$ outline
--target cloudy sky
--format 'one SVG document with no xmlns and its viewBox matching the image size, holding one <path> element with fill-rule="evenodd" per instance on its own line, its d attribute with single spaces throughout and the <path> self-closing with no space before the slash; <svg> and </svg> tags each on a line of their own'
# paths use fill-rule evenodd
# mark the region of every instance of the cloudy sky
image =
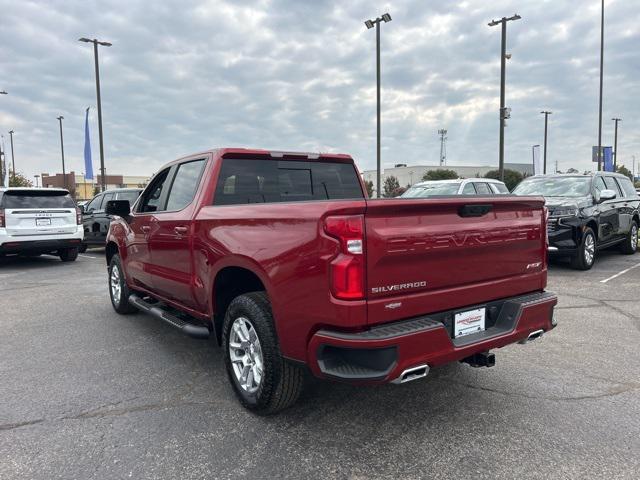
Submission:
<svg viewBox="0 0 640 480">
<path fill-rule="evenodd" d="M 532 145 L 543 142 L 543 109 L 550 109 L 549 162 L 558 161 L 560 168 L 591 169 L 591 147 L 598 139 L 599 0 L 507 1 L 362 1 L 284 0 L 220 1 L 165 0 L 157 2 L 103 0 L 57 1 L 0 0 L 0 89 L 10 93 L 0 97 L 0 126 L 9 152 L 7 130 L 14 129 L 16 168 L 26 174 L 61 171 L 57 115 L 64 115 L 65 148 L 69 170 L 83 171 L 83 116 L 85 108 L 96 104 L 92 48 L 76 40 L 83 36 L 110 41 L 114 46 L 100 50 L 106 168 L 108 173 L 150 174 L 165 162 L 187 153 L 219 146 L 246 146 L 273 149 L 346 152 L 353 155 L 362 170 L 375 168 L 375 31 L 368 31 L 362 21 L 388 11 L 394 20 L 382 26 L 383 164 L 436 164 L 439 153 L 438 128 L 447 128 L 449 164 L 497 165 L 498 151 L 499 65 L 500 29 L 486 25 L 493 18 L 520 13 L 522 20 L 509 23 L 508 33 L 507 104 L 513 111 L 506 132 L 506 161 L 530 162 Z M 623 117 L 619 132 L 619 161 L 631 167 L 631 156 L 640 154 L 640 0 L 608 0 L 606 4 L 603 144 L 613 144 L 613 116 Z M 98 168 L 97 116 L 94 108 L 91 119 L 94 171 Z"/>
</svg>

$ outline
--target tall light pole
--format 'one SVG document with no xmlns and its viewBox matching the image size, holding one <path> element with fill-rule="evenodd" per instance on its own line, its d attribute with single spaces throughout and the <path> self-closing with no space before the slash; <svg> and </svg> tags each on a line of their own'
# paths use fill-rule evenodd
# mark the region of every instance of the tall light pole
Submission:
<svg viewBox="0 0 640 480">
<path fill-rule="evenodd" d="M 611 119 L 615 122 L 614 145 L 614 150 L 613 154 L 614 164 L 614 172 L 616 171 L 617 167 L 618 150 L 617 150 L 618 128 L 618 123 L 623 120 L 620 118 L 613 118 Z"/>
<path fill-rule="evenodd" d="M 99 69 L 98 52 L 98 45 L 109 47 L 113 45 L 108 42 L 100 41 L 96 39 L 89 39 L 84 37 L 79 39 L 79 41 L 87 43 L 93 43 L 94 51 L 95 70 L 96 82 L 97 107 L 98 115 L 99 141 L 100 158 L 101 180 L 101 192 L 106 190 L 105 170 L 104 157 L 103 138 L 102 119 L 101 99 Z"/>
<path fill-rule="evenodd" d="M 439 128 L 438 133 L 440 136 L 440 165 L 441 167 L 445 165 L 446 165 L 446 150 L 447 130 L 445 129 L 440 129 Z"/>
<path fill-rule="evenodd" d="M 380 23 L 383 22 L 387 23 L 392 20 L 388 13 L 386 13 L 374 20 L 369 20 L 365 21 L 365 26 L 369 29 L 376 27 L 376 67 L 377 89 L 377 147 L 376 151 L 377 165 L 377 174 L 376 179 L 377 197 L 380 198 L 381 194 L 381 111 L 380 88 L 381 84 L 380 63 Z"/>
<path fill-rule="evenodd" d="M 0 186 L 4 186 L 5 176 L 3 173 L 7 168 L 6 161 L 6 156 L 4 150 L 4 143 L 2 140 L 2 145 L 0 147 Z M 0 90 L 0 95 L 6 95 L 9 93 L 3 90 L 1 92 Z M 4 137 L 1 139 L 4 140 Z M 4 166 L 4 171 L 3 168 L 3 164 Z M 3 161 L 4 158 L 4 163 Z"/>
<path fill-rule="evenodd" d="M 10 140 L 12 159 L 12 177 L 15 184 L 15 160 L 14 151 L 13 136 L 14 132 L 15 131 L 11 130 L 8 132 L 10 135 Z"/>
<path fill-rule="evenodd" d="M 604 0 L 601 0 L 601 33 L 600 56 L 600 66 L 599 89 L 599 115 L 598 138 L 597 160 L 598 166 L 598 171 L 602 171 L 602 119 L 603 85 L 603 69 L 604 35 Z"/>
<path fill-rule="evenodd" d="M 504 182 L 504 134 L 505 120 L 510 118 L 510 114 L 509 109 L 505 108 L 505 79 L 506 59 L 511 57 L 506 54 L 506 28 L 507 22 L 521 19 L 521 15 L 515 14 L 511 17 L 503 17 L 499 20 L 493 20 L 487 25 L 494 26 L 501 24 L 501 80 L 500 103 L 500 127 L 499 150 L 499 166 L 500 180 Z"/>
<path fill-rule="evenodd" d="M 545 118 L 544 137 L 544 143 L 543 166 L 543 173 L 546 174 L 547 166 L 547 144 L 548 122 L 548 116 L 553 113 L 550 111 L 542 111 L 539 113 L 544 114 Z"/>
<path fill-rule="evenodd" d="M 60 135 L 61 149 L 62 166 L 63 180 L 63 185 L 65 189 L 67 188 L 67 184 L 65 166 L 64 148 L 63 133 L 62 120 L 64 119 L 63 115 L 56 118 L 59 122 Z"/>
</svg>

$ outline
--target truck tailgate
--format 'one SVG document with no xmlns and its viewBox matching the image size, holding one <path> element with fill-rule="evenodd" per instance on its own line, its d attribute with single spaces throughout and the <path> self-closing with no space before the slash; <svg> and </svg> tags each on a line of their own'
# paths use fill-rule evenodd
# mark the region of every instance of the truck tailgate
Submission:
<svg viewBox="0 0 640 480">
<path fill-rule="evenodd" d="M 423 199 L 368 200 L 365 213 L 368 317 L 369 324 L 376 324 L 429 313 L 480 304 L 488 301 L 543 289 L 546 282 L 546 223 L 543 198 L 497 197 L 455 197 Z"/>
</svg>

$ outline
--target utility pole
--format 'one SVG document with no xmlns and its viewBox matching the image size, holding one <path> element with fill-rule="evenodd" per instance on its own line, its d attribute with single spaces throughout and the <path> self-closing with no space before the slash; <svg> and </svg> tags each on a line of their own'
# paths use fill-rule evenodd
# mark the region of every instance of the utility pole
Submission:
<svg viewBox="0 0 640 480">
<path fill-rule="evenodd" d="M 14 152 L 13 135 L 14 131 L 12 130 L 11 129 L 8 133 L 10 134 L 10 140 L 12 159 L 12 177 L 15 184 L 15 159 Z"/>
<path fill-rule="evenodd" d="M 381 95 L 380 50 L 380 23 L 382 22 L 386 23 L 392 20 L 388 13 L 386 13 L 374 20 L 369 20 L 365 21 L 365 26 L 370 30 L 375 24 L 376 30 L 376 68 L 377 88 L 376 92 L 377 104 L 377 147 L 376 145 L 377 173 L 376 181 L 377 197 L 381 198 Z"/>
<path fill-rule="evenodd" d="M 614 164 L 614 173 L 617 169 L 617 165 L 618 153 L 617 147 L 618 131 L 618 123 L 623 120 L 620 118 L 612 118 L 612 119 L 615 123 L 614 144 L 614 150 L 613 154 Z"/>
<path fill-rule="evenodd" d="M 440 136 L 440 167 L 445 166 L 446 164 L 446 150 L 447 130 L 445 129 L 440 129 L 439 128 L 438 133 Z"/>
<path fill-rule="evenodd" d="M 65 118 L 62 116 L 57 117 L 57 118 L 59 122 L 60 134 L 61 149 L 62 165 L 63 181 L 63 185 L 66 190 L 67 187 L 67 183 L 65 167 L 64 146 L 62 120 Z"/>
<path fill-rule="evenodd" d="M 602 125 L 603 81 L 603 74 L 604 30 L 604 0 L 601 0 L 601 33 L 600 56 L 600 66 L 599 89 L 599 115 L 598 138 L 598 146 L 597 155 L 598 171 L 602 171 Z"/>
<path fill-rule="evenodd" d="M 542 111 L 541 114 L 544 114 L 545 118 L 544 137 L 544 143 L 543 166 L 543 173 L 546 174 L 547 172 L 547 144 L 548 122 L 548 115 L 552 114 L 552 112 L 550 111 Z M 557 171 L 557 167 L 556 165 L 556 169 Z"/>
<path fill-rule="evenodd" d="M 84 37 L 79 39 L 79 41 L 87 43 L 93 43 L 94 51 L 95 72 L 96 80 L 97 109 L 98 113 L 99 142 L 100 158 L 101 180 L 101 191 L 105 191 L 106 189 L 105 169 L 104 158 L 103 135 L 102 120 L 101 97 L 98 54 L 98 45 L 109 47 L 113 45 L 109 42 L 99 41 L 96 39 L 89 39 Z"/>
<path fill-rule="evenodd" d="M 505 79 L 506 59 L 512 57 L 506 53 L 506 28 L 507 22 L 521 19 L 521 15 L 515 14 L 511 17 L 503 17 L 499 20 L 493 20 L 487 25 L 494 26 L 501 24 L 501 79 L 500 102 L 500 127 L 499 150 L 499 166 L 500 180 L 504 182 L 504 134 L 505 120 L 510 118 L 510 109 L 505 108 Z"/>
</svg>

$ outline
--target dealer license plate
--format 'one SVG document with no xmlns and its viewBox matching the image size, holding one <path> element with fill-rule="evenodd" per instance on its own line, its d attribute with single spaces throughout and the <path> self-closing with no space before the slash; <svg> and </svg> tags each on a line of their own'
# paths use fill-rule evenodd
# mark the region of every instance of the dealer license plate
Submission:
<svg viewBox="0 0 640 480">
<path fill-rule="evenodd" d="M 37 218 L 36 221 L 36 226 L 47 226 L 51 225 L 51 219 L 49 218 Z"/>
<path fill-rule="evenodd" d="M 486 310 L 484 307 L 477 309 L 456 313 L 454 319 L 454 338 L 456 338 L 475 333 L 485 330 L 485 324 Z"/>
</svg>

